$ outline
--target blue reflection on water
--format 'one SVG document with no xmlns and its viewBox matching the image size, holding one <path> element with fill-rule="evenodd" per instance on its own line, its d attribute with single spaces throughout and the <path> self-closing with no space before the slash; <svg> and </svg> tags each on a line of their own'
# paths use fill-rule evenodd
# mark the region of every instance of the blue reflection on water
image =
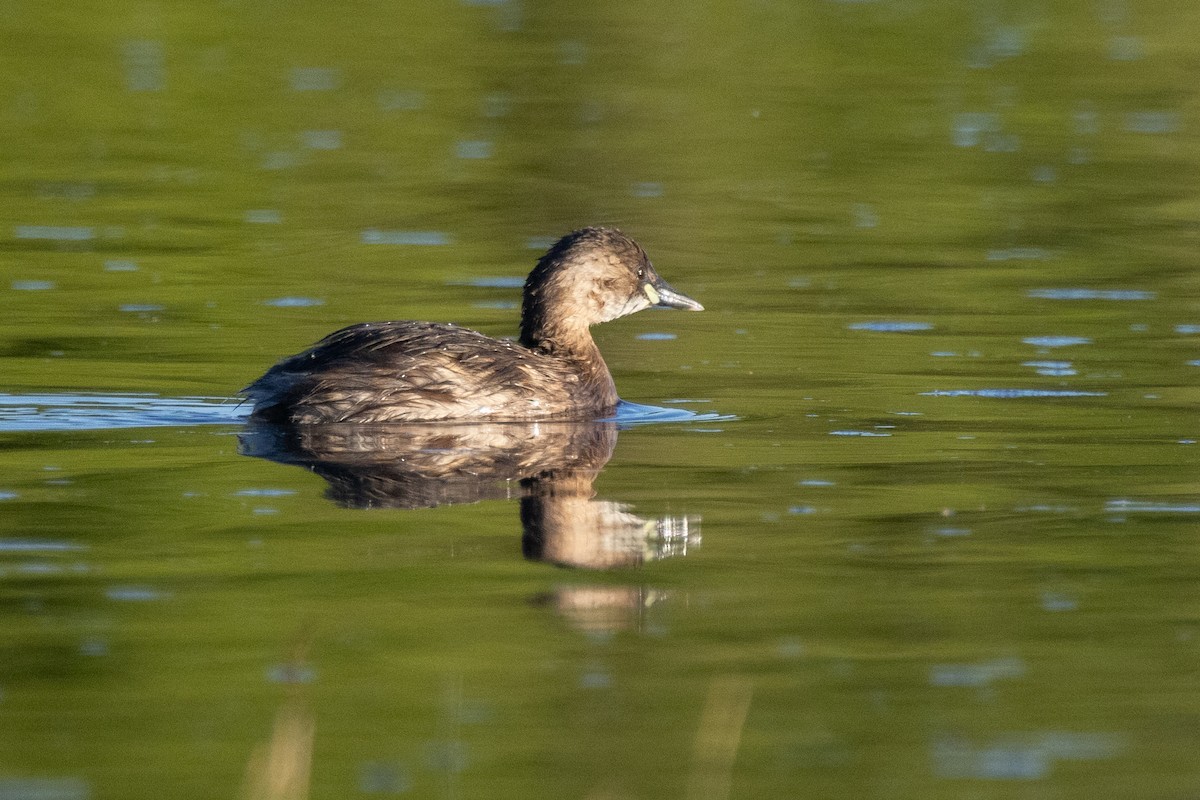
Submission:
<svg viewBox="0 0 1200 800">
<path fill-rule="evenodd" d="M 1022 339 L 1023 343 L 1045 348 L 1054 348 L 1088 344 L 1092 343 L 1092 339 L 1086 337 L 1070 336 L 1035 336 Z"/>
<path fill-rule="evenodd" d="M 1049 258 L 1049 253 L 1042 248 L 1034 247 L 1014 247 L 1006 249 L 995 249 L 989 250 L 986 257 L 990 261 L 1025 260 L 1043 260 Z"/>
<path fill-rule="evenodd" d="M 1026 674 L 1026 663 L 1018 657 L 995 659 L 979 663 L 963 664 L 937 664 L 929 668 L 929 683 L 934 686 L 955 687 L 981 687 L 986 686 L 997 680 L 1021 678 Z"/>
<path fill-rule="evenodd" d="M 1103 290 L 1083 288 L 1044 288 L 1029 290 L 1028 295 L 1033 298 L 1063 300 L 1100 300 L 1131 301 L 1152 300 L 1157 297 L 1157 293 L 1152 291 L 1134 290 Z"/>
<path fill-rule="evenodd" d="M 1143 110 L 1129 113 L 1125 119 L 1125 130 L 1136 133 L 1147 134 L 1161 134 L 1175 132 L 1179 127 L 1179 117 L 1175 112 L 1156 110 Z"/>
<path fill-rule="evenodd" d="M 1048 376 L 1069 376 L 1076 375 L 1077 371 L 1073 367 L 1072 362 L 1066 361 L 1028 361 L 1022 363 L 1022 366 L 1035 367 L 1037 374 Z"/>
<path fill-rule="evenodd" d="M 1142 501 L 1126 499 L 1115 499 L 1108 501 L 1105 505 L 1105 512 L 1140 513 L 1200 513 L 1200 504 L 1194 503 L 1172 503 L 1157 501 Z"/>
<path fill-rule="evenodd" d="M 334 150 L 341 149 L 343 143 L 341 130 L 308 130 L 300 133 L 299 137 L 301 145 L 306 149 L 315 150 Z"/>
<path fill-rule="evenodd" d="M 105 595 L 108 599 L 123 602 L 152 602 L 171 598 L 171 594 L 148 586 L 113 586 L 106 590 Z"/>
<path fill-rule="evenodd" d="M 166 83 L 166 68 L 165 49 L 162 41 L 152 40 L 131 40 L 124 43 L 123 52 L 123 61 L 126 90 L 133 92 L 158 92 L 164 90 Z"/>
<path fill-rule="evenodd" d="M 732 416 L 710 413 L 696 413 L 685 409 L 669 408 L 646 405 L 621 400 L 613 418 L 620 426 L 643 424 L 669 422 L 724 421 L 736 419 Z"/>
<path fill-rule="evenodd" d="M 8 553 L 63 552 L 85 550 L 84 546 L 70 542 L 55 540 L 21 539 L 0 539 L 0 553 Z"/>
<path fill-rule="evenodd" d="M 456 156 L 461 159 L 472 160 L 482 160 L 490 158 L 493 154 L 493 142 L 486 140 L 462 140 L 456 143 L 455 150 Z"/>
<path fill-rule="evenodd" d="M 46 394 L 12 395 L 0 394 L 0 432 L 18 432 L 68 430 L 89 430 L 218 424 L 237 424 L 245 421 L 251 411 L 250 404 L 237 399 L 192 397 L 161 397 L 150 394 Z M 736 417 L 714 413 L 698 413 L 684 409 L 660 407 L 621 401 L 612 419 L 622 426 L 656 423 L 727 421 Z"/>
<path fill-rule="evenodd" d="M 15 238 L 20 239 L 71 241 L 89 241 L 95 238 L 95 228 L 83 226 L 22 225 L 17 225 L 14 229 Z"/>
<path fill-rule="evenodd" d="M 319 67 L 295 67 L 290 71 L 289 81 L 292 91 L 298 92 L 321 91 L 331 91 L 340 87 L 342 83 L 341 71 L 337 68 Z"/>
<path fill-rule="evenodd" d="M 0 800 L 88 800 L 92 795 L 90 784 L 81 779 L 72 777 L 54 778 L 0 777 Z"/>
<path fill-rule="evenodd" d="M 1109 733 L 1047 731 L 1022 735 L 1017 734 L 976 745 L 962 736 L 940 736 L 931 743 L 931 753 L 934 769 L 939 777 L 948 779 L 1035 780 L 1047 777 L 1056 761 L 1108 760 L 1124 749 L 1124 737 Z"/>
<path fill-rule="evenodd" d="M 362 232 L 361 239 L 364 244 L 385 245 L 441 246 L 450 244 L 451 239 L 448 234 L 438 231 L 414 231 L 367 229 Z"/>
<path fill-rule="evenodd" d="M 311 307 L 323 305 L 325 301 L 318 298 L 295 296 L 287 296 L 285 297 L 275 298 L 263 301 L 264 305 L 283 308 L 294 307 Z"/>
<path fill-rule="evenodd" d="M 240 422 L 250 414 L 250 407 L 228 399 L 198 398 L 164 398 L 153 395 L 133 394 L 103 395 L 81 394 L 0 395 L 0 431 L 90 430 L 208 424 L 227 424 Z"/>
<path fill-rule="evenodd" d="M 521 276 L 481 276 L 483 277 L 472 278 L 465 281 L 450 281 L 447 285 L 465 285 L 483 288 L 523 288 L 525 281 L 525 277 Z"/>
<path fill-rule="evenodd" d="M 1094 392 L 1070 390 L 1028 389 L 1004 388 L 992 388 L 972 390 L 965 389 L 949 390 L 936 390 L 922 393 L 923 396 L 950 397 L 965 397 L 969 396 L 1002 399 L 1047 398 L 1056 397 L 1107 397 L 1107 392 Z"/>
<path fill-rule="evenodd" d="M 265 224 L 272 225 L 282 223 L 282 212 L 276 209 L 249 209 L 244 214 L 244 221 L 249 224 Z"/>
<path fill-rule="evenodd" d="M 850 437 L 889 437 L 893 434 L 873 431 L 845 430 L 836 430 L 830 432 L 830 435 Z"/>
<path fill-rule="evenodd" d="M 932 323 L 908 321 L 868 321 L 849 324 L 847 328 L 851 330 L 867 330 L 877 332 L 909 332 L 930 330 L 934 327 Z"/>
</svg>

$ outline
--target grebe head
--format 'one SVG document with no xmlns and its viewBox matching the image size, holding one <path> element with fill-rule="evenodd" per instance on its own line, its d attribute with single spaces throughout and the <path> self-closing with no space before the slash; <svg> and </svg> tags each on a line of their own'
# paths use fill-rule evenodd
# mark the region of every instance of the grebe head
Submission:
<svg viewBox="0 0 1200 800">
<path fill-rule="evenodd" d="M 589 227 L 574 231 L 560 239 L 541 258 L 525 282 L 522 308 L 521 343 L 528 347 L 554 347 L 586 334 L 587 326 L 616 319 L 650 307 L 659 307 L 701 311 L 702 305 L 671 287 L 658 275 L 645 252 L 637 243 L 616 229 L 601 227 Z"/>
</svg>

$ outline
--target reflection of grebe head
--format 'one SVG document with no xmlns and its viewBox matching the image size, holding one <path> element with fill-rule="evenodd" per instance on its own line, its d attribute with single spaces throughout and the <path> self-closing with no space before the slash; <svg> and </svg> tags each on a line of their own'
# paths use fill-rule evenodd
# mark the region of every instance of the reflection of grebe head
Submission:
<svg viewBox="0 0 1200 800">
<path fill-rule="evenodd" d="M 558 566 L 587 569 L 604 569 L 633 566 L 649 561 L 686 554 L 689 546 L 696 547 L 700 542 L 698 518 L 678 517 L 645 518 L 632 513 L 628 505 L 612 501 L 592 499 L 590 493 L 567 493 L 553 491 L 534 493 L 521 499 L 522 551 L 526 559 L 554 564 Z"/>
</svg>

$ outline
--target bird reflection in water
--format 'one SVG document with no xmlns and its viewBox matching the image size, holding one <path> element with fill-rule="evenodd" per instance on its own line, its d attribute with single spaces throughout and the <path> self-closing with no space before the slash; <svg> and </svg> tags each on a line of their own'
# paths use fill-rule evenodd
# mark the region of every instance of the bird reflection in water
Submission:
<svg viewBox="0 0 1200 800">
<path fill-rule="evenodd" d="M 698 518 L 684 516 L 642 517 L 631 512 L 626 504 L 594 498 L 593 482 L 612 455 L 618 435 L 618 424 L 604 421 L 470 424 L 350 425 L 281 426 L 269 424 L 250 425 L 239 437 L 241 453 L 307 468 L 329 482 L 327 497 L 344 507 L 410 509 L 519 497 L 523 552 L 527 558 L 569 568 L 606 569 L 638 565 L 646 561 L 681 555 L 699 543 Z"/>
</svg>

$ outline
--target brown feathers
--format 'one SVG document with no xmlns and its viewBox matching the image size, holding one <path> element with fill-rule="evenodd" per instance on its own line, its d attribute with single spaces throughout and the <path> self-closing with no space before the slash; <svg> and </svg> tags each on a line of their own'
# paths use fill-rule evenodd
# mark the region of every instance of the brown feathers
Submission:
<svg viewBox="0 0 1200 800">
<path fill-rule="evenodd" d="M 419 421 L 457 419 L 517 420 L 598 418 L 611 414 L 619 400 L 612 378 L 588 330 L 589 326 L 639 311 L 667 296 L 680 300 L 675 306 L 700 309 L 698 304 L 672 290 L 658 277 L 641 247 L 615 229 L 586 228 L 563 237 L 539 261 L 524 286 L 520 343 L 498 340 L 458 326 L 408 321 L 357 324 L 337 331 L 304 352 L 281 361 L 242 392 L 254 401 L 254 418 L 293 423 Z"/>
</svg>

